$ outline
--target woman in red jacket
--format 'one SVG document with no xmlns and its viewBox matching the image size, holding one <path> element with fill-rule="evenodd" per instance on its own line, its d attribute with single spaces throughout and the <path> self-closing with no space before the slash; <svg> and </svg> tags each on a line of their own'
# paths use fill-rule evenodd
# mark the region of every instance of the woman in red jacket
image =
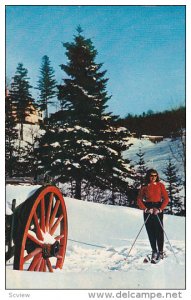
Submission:
<svg viewBox="0 0 191 300">
<path fill-rule="evenodd" d="M 149 239 L 152 250 L 152 259 L 156 260 L 160 258 L 163 258 L 164 234 L 162 227 L 163 223 L 163 210 L 167 205 L 169 201 L 168 195 L 166 190 L 164 184 L 159 181 L 159 176 L 157 170 L 151 169 L 147 171 L 145 179 L 145 185 L 140 189 L 137 200 L 137 203 L 140 209 L 144 210 L 144 218 L 145 222 L 149 213 L 150 215 L 145 225 Z M 159 216 L 161 224 L 158 219 Z"/>
</svg>

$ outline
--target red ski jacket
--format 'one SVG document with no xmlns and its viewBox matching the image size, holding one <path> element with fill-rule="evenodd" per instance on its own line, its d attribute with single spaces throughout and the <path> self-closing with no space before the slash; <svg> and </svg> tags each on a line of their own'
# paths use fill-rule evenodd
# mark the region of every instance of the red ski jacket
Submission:
<svg viewBox="0 0 191 300">
<path fill-rule="evenodd" d="M 144 203 L 145 202 L 154 202 L 158 203 L 161 202 L 161 206 L 160 209 L 163 210 L 167 205 L 169 201 L 168 193 L 167 192 L 163 183 L 159 182 L 154 182 L 156 183 L 150 183 L 146 186 L 144 186 L 140 189 L 137 200 L 137 203 L 140 209 L 144 210 L 147 208 Z"/>
</svg>

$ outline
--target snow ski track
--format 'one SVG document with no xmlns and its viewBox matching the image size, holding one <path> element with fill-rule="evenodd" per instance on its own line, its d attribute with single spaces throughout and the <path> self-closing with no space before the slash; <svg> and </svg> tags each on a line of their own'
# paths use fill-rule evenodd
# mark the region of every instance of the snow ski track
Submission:
<svg viewBox="0 0 191 300">
<path fill-rule="evenodd" d="M 141 240 L 136 243 L 136 244 L 128 257 L 130 246 L 111 247 L 106 247 L 100 248 L 84 246 L 78 244 L 73 243 L 69 243 L 64 266 L 63 270 L 67 272 L 82 272 L 87 271 L 98 272 L 119 271 L 142 270 L 146 270 L 150 268 L 151 264 L 144 264 L 143 261 L 144 257 L 151 252 L 147 240 Z M 184 243 L 180 241 L 175 241 L 172 243 L 174 252 L 178 258 L 185 254 L 184 247 Z M 168 261 L 174 262 L 175 258 L 172 252 L 168 243 L 166 241 L 165 246 L 165 253 L 166 251 Z M 161 261 L 158 265 L 163 265 L 165 261 Z M 152 267 L 157 267 L 156 265 L 152 265 Z M 176 244 L 176 246 L 173 245 Z"/>
</svg>

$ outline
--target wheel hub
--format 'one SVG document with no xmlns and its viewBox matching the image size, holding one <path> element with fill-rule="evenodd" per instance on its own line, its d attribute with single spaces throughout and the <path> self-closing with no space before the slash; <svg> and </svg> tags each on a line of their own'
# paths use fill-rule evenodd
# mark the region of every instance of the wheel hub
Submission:
<svg viewBox="0 0 191 300">
<path fill-rule="evenodd" d="M 51 257 L 56 257 L 60 249 L 60 245 L 58 241 L 57 241 L 53 244 L 44 244 L 42 248 L 42 255 L 44 259 Z"/>
</svg>

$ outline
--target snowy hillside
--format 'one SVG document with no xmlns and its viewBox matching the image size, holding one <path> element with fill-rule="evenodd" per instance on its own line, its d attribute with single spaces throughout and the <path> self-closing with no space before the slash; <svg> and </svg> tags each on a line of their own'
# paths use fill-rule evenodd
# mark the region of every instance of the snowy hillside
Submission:
<svg viewBox="0 0 191 300">
<path fill-rule="evenodd" d="M 17 271 L 12 270 L 12 260 L 7 263 L 6 270 L 6 288 L 17 289 L 123 289 L 185 289 L 185 218 L 165 215 L 164 221 L 167 234 L 178 260 L 178 263 L 170 249 L 169 244 L 165 240 L 165 250 L 168 257 L 157 265 L 143 264 L 143 259 L 146 254 L 150 253 L 150 249 L 146 233 L 144 228 L 128 258 L 128 252 L 135 238 L 143 223 L 142 212 L 136 209 L 123 207 L 105 205 L 66 198 L 65 200 L 68 214 L 69 232 L 67 249 L 65 261 L 63 269 L 59 270 L 54 273 L 46 273 L 36 272 L 34 277 L 34 272 Z M 20 202 L 22 198 L 26 199 L 27 195 L 34 187 L 23 187 L 19 186 L 15 187 L 8 185 L 6 197 L 9 206 L 13 196 Z"/>
<path fill-rule="evenodd" d="M 159 174 L 160 179 L 164 182 L 167 188 L 166 178 L 164 174 L 164 170 L 167 166 L 170 158 L 177 170 L 176 174 L 179 178 L 182 183 L 179 187 L 180 189 L 177 194 L 181 199 L 183 204 L 184 198 L 184 188 L 183 184 L 184 180 L 184 163 L 182 159 L 184 155 L 183 150 L 183 146 L 180 139 L 173 140 L 169 138 L 167 138 L 162 141 L 158 143 L 154 143 L 149 140 L 145 138 L 140 139 L 134 138 L 130 138 L 129 143 L 132 144 L 129 149 L 123 152 L 123 156 L 131 161 L 131 164 L 134 166 L 135 170 L 138 168 L 139 156 L 138 158 L 137 154 L 140 148 L 142 153 L 144 153 L 144 157 L 145 165 L 148 169 L 153 168 L 157 170 Z"/>
<path fill-rule="evenodd" d="M 173 162 L 177 167 L 179 171 L 179 174 L 182 175 L 183 171 L 183 166 L 182 162 L 180 158 L 181 150 L 182 145 L 178 139 L 174 140 L 172 140 L 169 138 L 165 139 L 162 141 L 156 144 L 147 139 L 144 139 L 130 138 L 129 143 L 132 144 L 128 150 L 123 153 L 123 157 L 130 159 L 132 164 L 136 166 L 137 163 L 139 159 L 136 153 L 138 153 L 140 147 L 144 155 L 144 159 L 147 167 L 149 168 L 153 168 L 157 169 L 162 179 L 164 177 L 163 170 L 166 167 L 169 157 L 171 158 Z M 173 149 L 173 154 L 171 150 L 171 149 Z"/>
</svg>

